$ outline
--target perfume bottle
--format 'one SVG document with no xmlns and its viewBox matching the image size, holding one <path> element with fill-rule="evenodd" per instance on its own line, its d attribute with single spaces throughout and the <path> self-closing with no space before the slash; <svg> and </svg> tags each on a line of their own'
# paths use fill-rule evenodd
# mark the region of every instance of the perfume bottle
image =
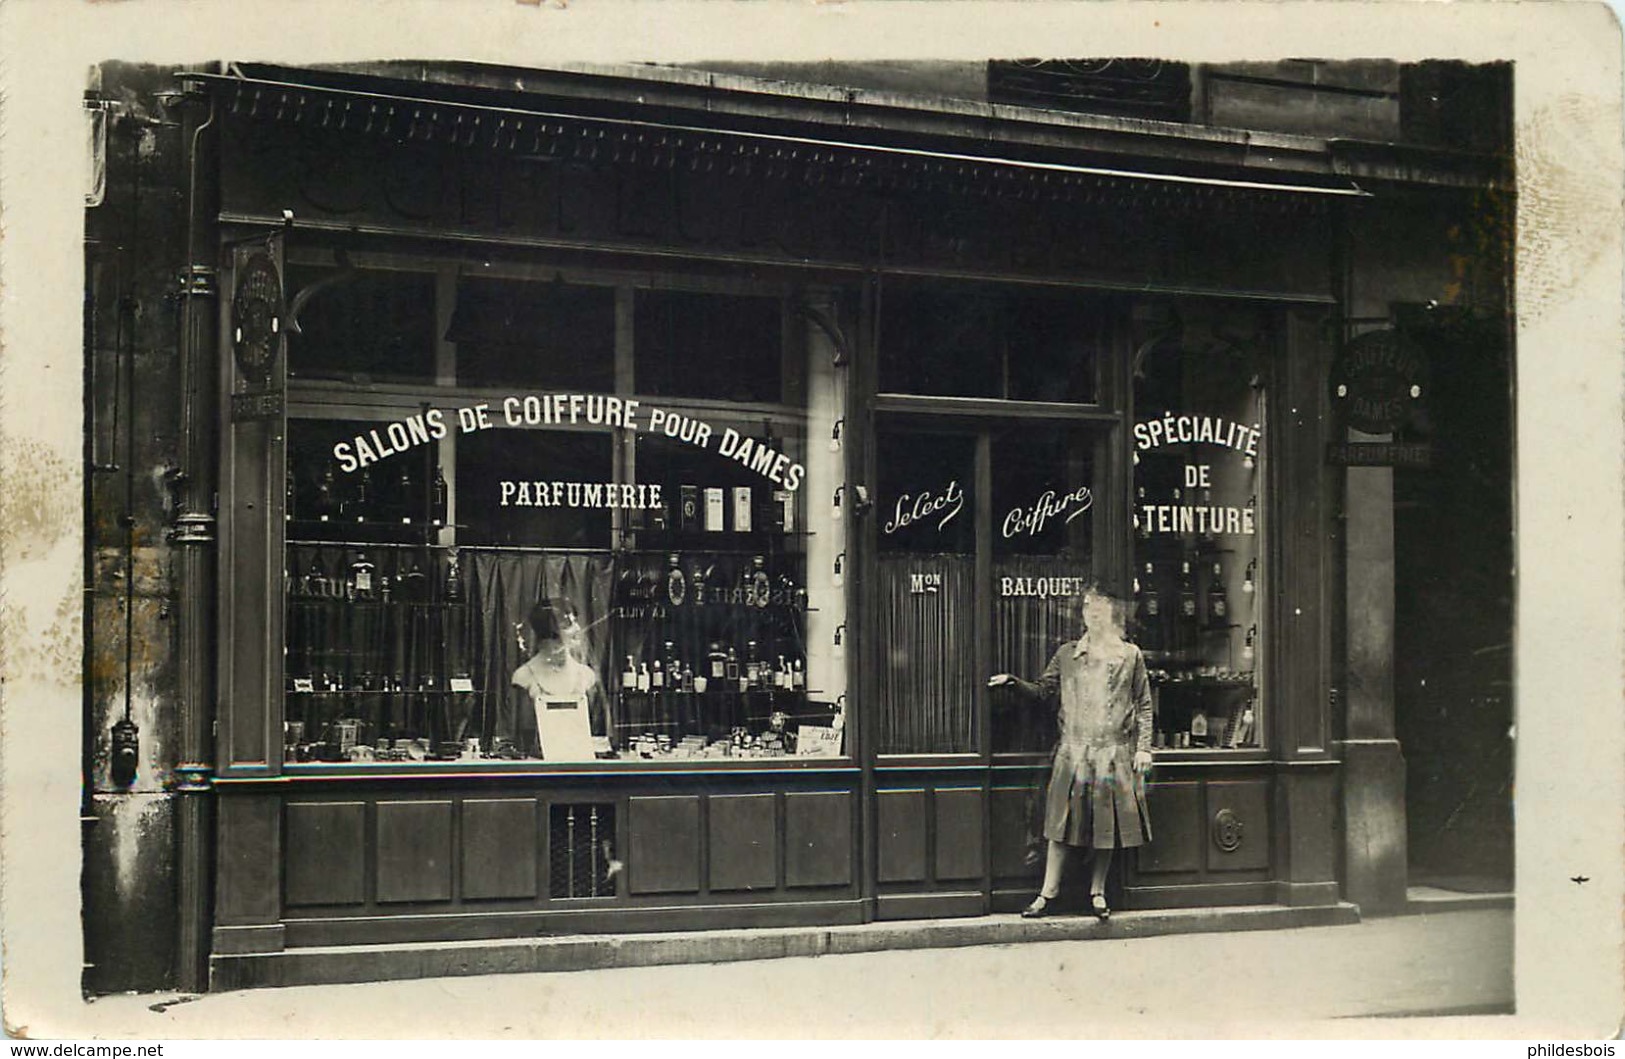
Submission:
<svg viewBox="0 0 1625 1059">
<path fill-rule="evenodd" d="M 332 466 L 325 467 L 316 487 L 313 508 L 319 522 L 327 522 L 337 518 L 340 512 L 339 491 Z"/>
<path fill-rule="evenodd" d="M 681 606 L 685 601 L 688 594 L 688 584 L 680 565 L 680 556 L 676 553 L 671 553 L 668 558 L 668 569 L 665 582 L 667 598 L 672 606 Z"/>
<path fill-rule="evenodd" d="M 1181 576 L 1179 602 L 1179 616 L 1188 622 L 1195 620 L 1197 613 L 1197 598 L 1189 560 L 1183 560 L 1181 564 Z"/>
<path fill-rule="evenodd" d="M 462 588 L 459 558 L 455 551 L 450 551 L 447 557 L 447 573 L 444 588 L 444 599 L 449 602 L 459 602 L 462 597 Z"/>
<path fill-rule="evenodd" d="M 1223 626 L 1227 624 L 1229 615 L 1227 593 L 1225 588 L 1222 562 L 1216 559 L 1212 565 L 1211 578 L 1209 582 L 1208 599 L 1208 615 L 1210 623 L 1215 626 Z"/>
<path fill-rule="evenodd" d="M 766 608 L 771 601 L 772 591 L 771 581 L 766 571 L 766 561 L 764 555 L 755 555 L 752 560 L 752 565 L 749 573 L 750 589 L 746 597 L 747 602 L 752 603 L 759 608 Z"/>
<path fill-rule="evenodd" d="M 445 525 L 448 519 L 448 504 L 449 494 L 448 485 L 441 467 L 436 465 L 431 485 L 431 524 L 437 527 Z"/>
<path fill-rule="evenodd" d="M 376 572 L 375 564 L 369 559 L 364 549 L 360 550 L 350 565 L 346 585 L 346 595 L 353 599 L 366 601 L 374 598 L 374 587 Z"/>
</svg>

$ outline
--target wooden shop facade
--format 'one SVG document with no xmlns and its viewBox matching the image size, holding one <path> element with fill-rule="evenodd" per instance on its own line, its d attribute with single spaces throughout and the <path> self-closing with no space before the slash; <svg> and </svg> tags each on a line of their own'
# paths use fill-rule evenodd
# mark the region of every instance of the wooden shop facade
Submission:
<svg viewBox="0 0 1625 1059">
<path fill-rule="evenodd" d="M 1370 600 L 1349 441 L 1404 442 L 1434 383 L 1389 310 L 1409 293 L 1371 294 L 1421 256 L 1447 275 L 1447 249 L 1418 237 L 1361 238 L 1497 185 L 1494 159 L 1299 134 L 828 89 L 666 70 L 532 71 L 412 64 L 303 70 L 244 63 L 179 72 L 173 85 L 188 203 L 179 346 L 183 463 L 173 541 L 179 626 L 174 779 L 182 969 L 205 958 L 215 985 L 266 981 L 265 958 L 303 947 L 824 924 L 1013 913 L 1035 892 L 1036 795 L 1054 724 L 986 682 L 998 671 L 1033 677 L 1075 628 L 1072 606 L 1089 585 L 1113 594 L 1150 667 L 1156 704 L 1152 844 L 1124 859 L 1112 890 L 1121 908 L 1392 903 L 1396 874 L 1382 837 L 1405 842 L 1404 766 L 1392 726 L 1348 672 L 1394 635 L 1348 610 Z M 529 616 L 546 599 L 580 680 L 567 691 L 527 681 Z"/>
</svg>

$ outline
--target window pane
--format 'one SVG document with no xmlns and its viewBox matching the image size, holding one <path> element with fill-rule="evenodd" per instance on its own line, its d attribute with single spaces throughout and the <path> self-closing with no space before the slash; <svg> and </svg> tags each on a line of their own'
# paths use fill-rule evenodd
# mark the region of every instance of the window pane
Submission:
<svg viewBox="0 0 1625 1059">
<path fill-rule="evenodd" d="M 994 438 L 992 450 L 994 579 L 994 672 L 1010 672 L 1031 680 L 1038 676 L 1060 644 L 1079 634 L 1070 606 L 1093 577 L 1094 490 L 1103 486 L 1094 476 L 1096 433 L 1069 428 L 1033 426 L 1015 429 Z M 992 704 L 993 751 L 1047 751 L 1054 745 L 1054 719 L 1014 692 L 993 692 Z"/>
<path fill-rule="evenodd" d="M 1262 672 L 1265 562 L 1262 489 L 1265 451 L 1261 362 L 1255 344 L 1212 338 L 1223 330 L 1188 321 L 1183 336 L 1147 345 L 1136 381 L 1135 466 L 1135 633 L 1151 669 L 1157 713 L 1156 740 L 1158 747 L 1235 748 L 1263 744 Z"/>
<path fill-rule="evenodd" d="M 462 278 L 457 285 L 457 304 L 445 338 L 457 345 L 458 383 L 470 386 L 541 386 L 585 392 L 608 392 L 614 389 L 615 312 L 613 288 L 564 283 Z"/>
<path fill-rule="evenodd" d="M 886 285 L 881 303 L 880 390 L 893 393 L 1075 403 L 1096 401 L 1096 373 L 1104 330 L 1110 322 L 1109 302 L 1094 296 L 1009 289 L 960 283 L 932 284 L 899 283 Z"/>
<path fill-rule="evenodd" d="M 1003 395 L 1002 365 L 1005 328 L 1005 305 L 995 294 L 964 287 L 926 287 L 887 285 L 881 308 L 880 389 L 885 392 L 964 397 L 999 397 Z"/>
<path fill-rule="evenodd" d="M 289 372 L 295 377 L 339 380 L 361 384 L 372 382 L 422 383 L 433 382 L 436 344 L 433 274 L 422 272 L 346 271 L 289 264 L 287 271 L 290 302 L 303 292 L 311 292 L 288 334 Z"/>
<path fill-rule="evenodd" d="M 878 749 L 880 753 L 966 753 L 977 749 L 974 716 L 974 586 L 975 560 L 974 503 L 969 487 L 974 477 L 976 439 L 966 435 L 885 431 L 877 437 L 880 466 L 877 515 L 880 521 L 880 554 L 877 565 L 877 594 L 880 604 L 874 633 L 879 649 Z"/>
<path fill-rule="evenodd" d="M 1045 294 L 1029 293 L 1011 296 L 1009 314 L 1009 381 L 1007 397 L 1014 400 L 1077 403 L 1096 402 L 1096 374 L 1105 333 L 1112 319 L 1107 301 L 1075 294 Z"/>
<path fill-rule="evenodd" d="M 783 401 L 783 312 L 780 298 L 671 291 L 638 291 L 635 300 L 635 370 L 639 392 L 646 394 L 771 403 Z"/>
</svg>

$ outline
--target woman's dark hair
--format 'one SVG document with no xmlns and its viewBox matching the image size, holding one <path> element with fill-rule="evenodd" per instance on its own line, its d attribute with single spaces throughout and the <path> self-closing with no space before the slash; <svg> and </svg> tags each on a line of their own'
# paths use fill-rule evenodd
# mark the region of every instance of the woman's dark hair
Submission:
<svg viewBox="0 0 1625 1059">
<path fill-rule="evenodd" d="M 529 612 L 526 619 L 538 643 L 552 639 L 562 639 L 561 626 L 557 613 L 551 601 L 547 599 L 543 599 L 533 606 Z"/>
</svg>

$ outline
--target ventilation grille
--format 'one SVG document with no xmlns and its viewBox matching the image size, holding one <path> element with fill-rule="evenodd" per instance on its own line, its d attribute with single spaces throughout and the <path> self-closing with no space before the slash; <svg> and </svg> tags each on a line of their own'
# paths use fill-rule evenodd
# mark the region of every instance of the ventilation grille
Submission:
<svg viewBox="0 0 1625 1059">
<path fill-rule="evenodd" d="M 549 822 L 550 893 L 552 898 L 590 898 L 615 896 L 616 886 L 612 866 L 616 866 L 614 805 L 608 803 L 551 804 Z"/>
</svg>

